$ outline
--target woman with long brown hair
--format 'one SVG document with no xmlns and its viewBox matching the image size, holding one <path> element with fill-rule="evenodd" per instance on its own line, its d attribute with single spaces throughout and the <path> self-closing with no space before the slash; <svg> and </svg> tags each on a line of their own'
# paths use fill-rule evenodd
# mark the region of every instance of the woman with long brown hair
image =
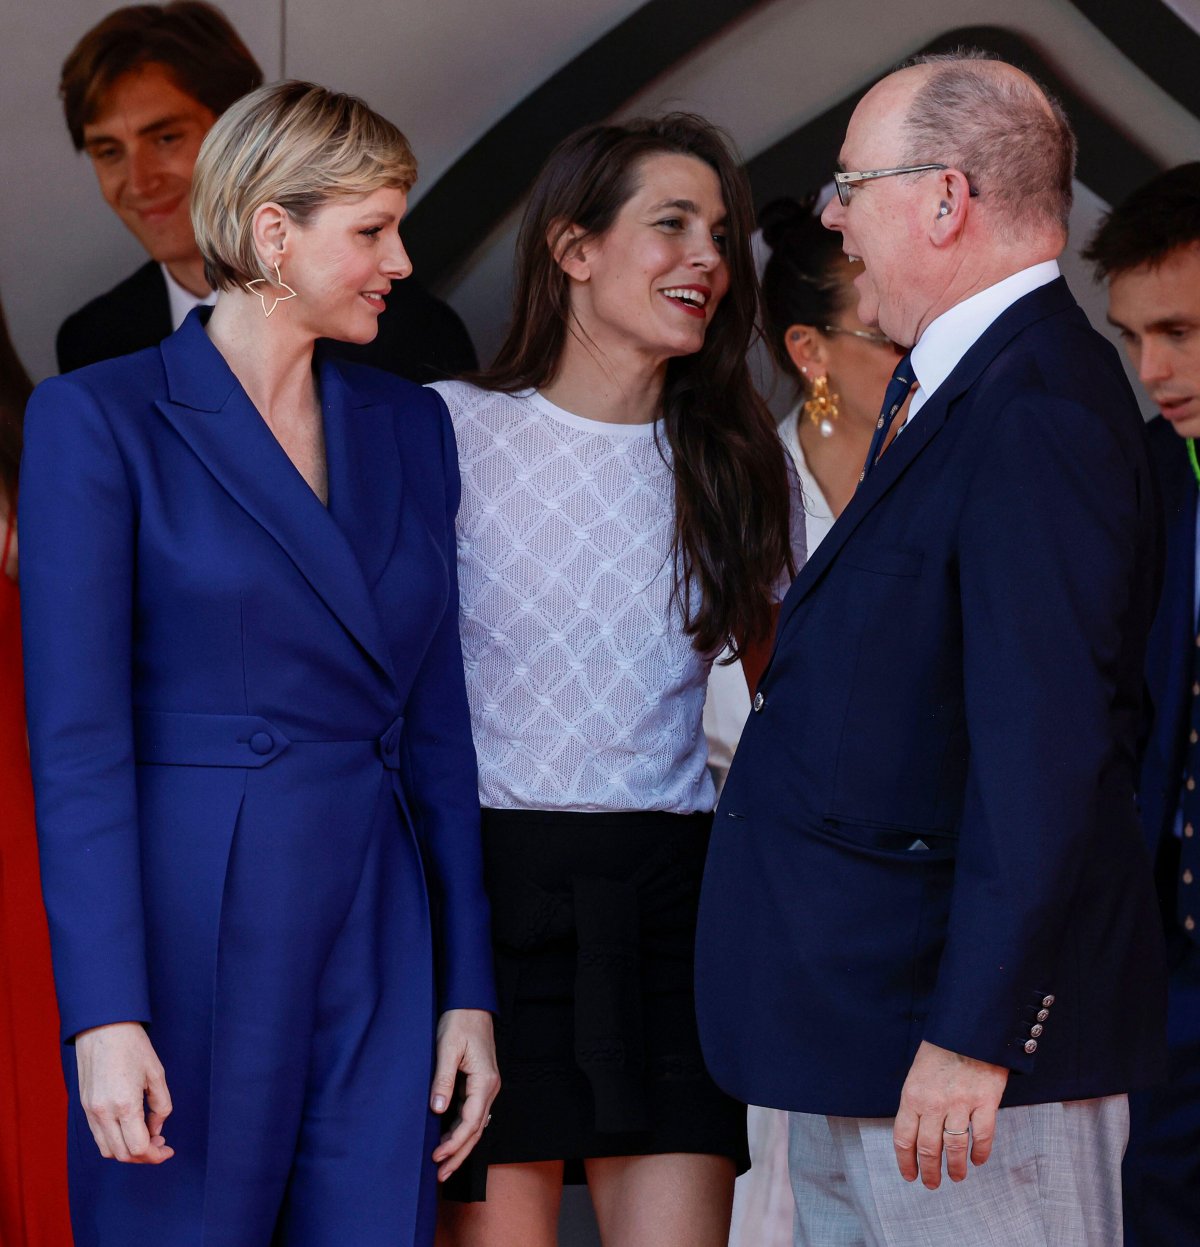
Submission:
<svg viewBox="0 0 1200 1247">
<path fill-rule="evenodd" d="M 457 527 L 463 644 L 477 753 L 500 1002 L 498 1042 L 503 1086 L 488 1133 L 487 1201 L 444 1205 L 443 1234 L 458 1247 L 554 1244 L 562 1183 L 587 1175 L 605 1246 L 720 1247 L 728 1231 L 734 1175 L 746 1165 L 745 1112 L 714 1085 L 704 1069 L 693 1012 L 692 961 L 697 895 L 714 800 L 701 721 L 708 667 L 727 642 L 742 653 L 769 640 L 775 603 L 803 553 L 803 520 L 771 417 L 752 387 L 745 360 L 756 318 L 757 290 L 749 247 L 752 217 L 746 178 L 722 133 L 699 117 L 677 115 L 579 130 L 555 150 L 533 188 L 518 244 L 514 322 L 493 366 L 471 381 L 438 384 L 456 425 L 464 489 Z"/>
<path fill-rule="evenodd" d="M 59 1061 L 58 1024 L 52 980 L 46 917 L 42 903 L 23 698 L 22 652 L 17 571 L 16 501 L 24 409 L 33 386 L 12 345 L 3 312 L 0 308 L 0 1242 L 7 1247 L 68 1247 L 71 1239 L 67 1208 L 65 1153 L 61 1142 L 66 1120 L 66 1095 Z"/>
</svg>

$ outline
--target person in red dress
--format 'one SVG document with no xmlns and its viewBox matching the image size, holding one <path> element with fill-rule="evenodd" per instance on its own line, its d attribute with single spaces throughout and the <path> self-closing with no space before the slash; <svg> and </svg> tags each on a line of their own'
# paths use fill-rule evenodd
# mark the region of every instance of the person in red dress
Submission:
<svg viewBox="0 0 1200 1247">
<path fill-rule="evenodd" d="M 66 1095 L 60 1061 L 57 1012 L 52 981 L 47 925 L 41 897 L 33 801 L 25 727 L 15 517 L 22 414 L 32 386 L 15 353 L 0 310 L 0 1242 L 6 1247 L 68 1247 L 72 1240 L 68 1214 L 65 1147 Z"/>
</svg>

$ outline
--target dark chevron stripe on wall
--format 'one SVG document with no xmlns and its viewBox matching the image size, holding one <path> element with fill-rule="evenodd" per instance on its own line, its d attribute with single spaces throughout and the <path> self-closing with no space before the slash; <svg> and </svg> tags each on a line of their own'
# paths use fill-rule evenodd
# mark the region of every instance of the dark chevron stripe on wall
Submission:
<svg viewBox="0 0 1200 1247">
<path fill-rule="evenodd" d="M 414 253 L 420 256 L 422 277 L 435 285 L 522 199 L 549 152 L 563 138 L 581 126 L 609 116 L 637 92 L 753 8 L 757 0 L 650 0 L 568 63 L 495 124 L 430 188 L 408 217 L 405 236 Z"/>
<path fill-rule="evenodd" d="M 629 99 L 759 6 L 751 0 L 650 0 L 568 63 L 495 124 L 429 190 L 410 214 L 404 234 L 429 284 L 445 283 L 512 208 L 519 204 L 549 151 L 561 138 L 585 123 L 614 114 Z M 897 49 L 898 58 L 922 51 L 944 51 L 963 43 L 985 47 L 1031 71 L 1061 98 L 1079 135 L 1079 179 L 1110 203 L 1118 200 L 1156 171 L 1156 160 L 1076 93 L 1024 38 L 996 26 L 954 28 L 920 49 Z M 1187 67 L 1200 64 L 1200 37 L 1158 0 L 1116 5 L 1109 0 L 1071 0 L 1075 7 L 1134 63 L 1200 117 L 1200 76 Z M 747 161 L 757 202 L 806 189 L 797 179 L 820 180 L 831 169 L 850 114 L 868 79 L 847 98 Z M 1180 47 L 1193 47 L 1196 56 L 1180 55 Z"/>
<path fill-rule="evenodd" d="M 1079 144 L 1078 179 L 1109 203 L 1117 202 L 1156 172 L 1159 166 L 1138 144 L 1117 130 L 1071 89 L 1026 41 L 1011 32 L 990 26 L 958 28 L 942 35 L 919 50 L 923 53 L 945 52 L 962 45 L 979 47 L 993 52 L 1031 74 L 1059 97 L 1076 131 Z M 860 93 L 856 93 L 749 160 L 747 165 L 758 205 L 779 196 L 817 187 L 797 186 L 797 169 L 810 176 L 817 171 L 816 185 L 830 178 L 843 135 Z"/>
<path fill-rule="evenodd" d="M 1071 0 L 1072 4 L 1116 47 L 1146 75 L 1193 115 L 1200 116 L 1200 35 L 1160 0 Z"/>
</svg>

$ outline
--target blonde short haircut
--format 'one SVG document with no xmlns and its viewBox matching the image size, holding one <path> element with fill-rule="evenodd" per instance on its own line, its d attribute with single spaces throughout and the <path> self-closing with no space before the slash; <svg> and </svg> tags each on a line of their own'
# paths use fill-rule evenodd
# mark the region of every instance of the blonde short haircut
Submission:
<svg viewBox="0 0 1200 1247">
<path fill-rule="evenodd" d="M 233 104 L 215 123 L 202 144 L 193 173 L 190 216 L 210 286 L 223 291 L 254 279 L 275 276 L 262 263 L 253 239 L 254 212 L 265 203 L 276 203 L 302 226 L 329 200 L 361 197 L 385 186 L 408 191 L 416 181 L 417 167 L 410 145 L 400 130 L 357 98 L 309 83 L 291 80 L 260 87 Z"/>
</svg>

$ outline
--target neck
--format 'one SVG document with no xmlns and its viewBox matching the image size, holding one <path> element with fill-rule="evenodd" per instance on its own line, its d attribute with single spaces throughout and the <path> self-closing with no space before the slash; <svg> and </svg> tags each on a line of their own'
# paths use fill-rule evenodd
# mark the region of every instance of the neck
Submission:
<svg viewBox="0 0 1200 1247">
<path fill-rule="evenodd" d="M 545 397 L 556 405 L 584 418 L 616 424 L 649 424 L 659 417 L 667 361 L 626 349 L 604 350 L 569 333 L 555 377 L 541 390 Z"/>
<path fill-rule="evenodd" d="M 1025 269 L 1042 262 L 1057 259 L 1063 249 L 1064 239 L 1055 237 L 1045 239 L 1035 245 L 1024 239 L 1020 248 L 991 249 L 985 252 L 962 253 L 955 266 L 951 269 L 921 322 L 913 339 L 914 345 L 932 322 L 955 306 Z"/>
<path fill-rule="evenodd" d="M 166 262 L 165 267 L 173 279 L 184 289 L 197 298 L 203 298 L 212 292 L 204 273 L 204 263 L 198 252 L 194 256 L 186 259 Z"/>
<path fill-rule="evenodd" d="M 288 309 L 280 306 L 270 319 L 264 316 L 261 300 L 240 290 L 221 291 L 206 327 L 207 333 L 262 416 L 271 424 L 311 412 L 316 405 L 316 388 L 312 370 L 314 339 L 288 319 Z"/>
<path fill-rule="evenodd" d="M 819 429 L 805 416 L 802 406 L 798 416 L 797 435 L 806 462 L 836 518 L 849 502 L 857 486 L 869 449 L 874 422 L 860 422 L 844 411 L 834 427 L 834 433 L 828 437 L 822 437 Z"/>
</svg>

